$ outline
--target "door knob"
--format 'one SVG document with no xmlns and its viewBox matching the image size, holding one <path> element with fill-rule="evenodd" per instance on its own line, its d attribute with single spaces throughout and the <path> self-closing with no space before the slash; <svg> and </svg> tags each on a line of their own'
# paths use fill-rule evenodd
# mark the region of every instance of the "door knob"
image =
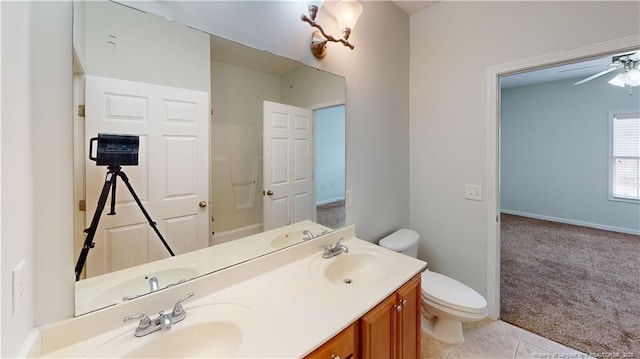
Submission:
<svg viewBox="0 0 640 359">
<path fill-rule="evenodd" d="M 199 207 L 204 208 L 207 206 L 207 202 L 205 201 L 200 201 L 199 203 Z"/>
<path fill-rule="evenodd" d="M 272 190 L 267 190 L 266 193 L 268 196 L 272 196 L 274 194 Z"/>
</svg>

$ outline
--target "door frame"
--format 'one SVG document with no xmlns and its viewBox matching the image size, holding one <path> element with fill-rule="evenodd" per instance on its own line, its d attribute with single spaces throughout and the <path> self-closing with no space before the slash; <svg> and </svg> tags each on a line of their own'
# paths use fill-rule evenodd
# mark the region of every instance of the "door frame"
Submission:
<svg viewBox="0 0 640 359">
<path fill-rule="evenodd" d="M 499 219 L 500 209 L 500 112 L 500 77 L 542 68 L 581 61 L 608 55 L 612 53 L 636 50 L 640 47 L 640 37 L 634 35 L 584 46 L 490 67 L 487 70 L 487 146 L 486 150 L 487 160 L 487 249 L 487 299 L 490 318 L 496 320 L 500 317 L 500 223 Z"/>
</svg>

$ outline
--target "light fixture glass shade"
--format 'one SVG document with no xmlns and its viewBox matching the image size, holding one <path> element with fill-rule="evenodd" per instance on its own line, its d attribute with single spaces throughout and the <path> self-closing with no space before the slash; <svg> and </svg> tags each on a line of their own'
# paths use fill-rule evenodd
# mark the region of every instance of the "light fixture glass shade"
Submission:
<svg viewBox="0 0 640 359">
<path fill-rule="evenodd" d="M 625 74 L 619 73 L 612 79 L 608 82 L 609 84 L 621 87 L 624 87 L 626 84 L 626 78 Z"/>
<path fill-rule="evenodd" d="M 362 5 L 358 1 L 354 0 L 342 0 L 333 8 L 333 12 L 335 17 L 336 17 L 339 28 L 342 29 L 349 28 L 347 29 L 353 30 L 363 10 Z"/>
<path fill-rule="evenodd" d="M 631 86 L 640 86 L 640 72 L 637 68 L 633 68 L 626 73 L 626 83 Z"/>
</svg>

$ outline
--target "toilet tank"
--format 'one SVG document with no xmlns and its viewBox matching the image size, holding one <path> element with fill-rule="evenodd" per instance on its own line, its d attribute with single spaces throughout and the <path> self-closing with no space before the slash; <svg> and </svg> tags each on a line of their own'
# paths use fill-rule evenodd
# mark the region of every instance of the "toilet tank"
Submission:
<svg viewBox="0 0 640 359">
<path fill-rule="evenodd" d="M 392 233 L 381 239 L 378 243 L 382 247 L 417 258 L 418 246 L 420 237 L 418 233 L 409 229 L 401 229 Z"/>
</svg>

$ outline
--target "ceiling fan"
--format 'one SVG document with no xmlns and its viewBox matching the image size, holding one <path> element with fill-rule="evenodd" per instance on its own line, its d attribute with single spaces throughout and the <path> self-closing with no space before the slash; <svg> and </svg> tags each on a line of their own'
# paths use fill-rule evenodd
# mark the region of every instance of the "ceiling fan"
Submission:
<svg viewBox="0 0 640 359">
<path fill-rule="evenodd" d="M 622 69 L 620 73 L 609 81 L 610 84 L 621 87 L 625 87 L 626 85 L 633 86 L 640 86 L 640 51 L 628 53 L 613 56 L 611 64 L 608 65 L 606 69 L 584 79 L 573 84 L 576 85 L 582 84 L 616 70 Z"/>
</svg>

